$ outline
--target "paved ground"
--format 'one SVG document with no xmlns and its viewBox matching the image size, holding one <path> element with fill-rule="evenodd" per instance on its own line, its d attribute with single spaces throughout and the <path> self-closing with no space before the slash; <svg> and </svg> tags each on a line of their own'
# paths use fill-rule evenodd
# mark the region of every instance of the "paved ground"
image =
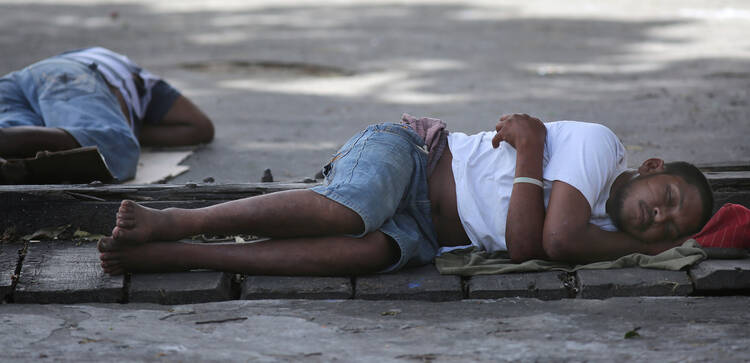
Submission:
<svg viewBox="0 0 750 363">
<path fill-rule="evenodd" d="M 748 91 L 750 84 L 750 4 L 740 1 L 530 1 L 291 1 L 195 0 L 178 1 L 0 0 L 0 75 L 62 50 L 100 44 L 124 53 L 169 80 L 200 105 L 217 123 L 217 139 L 186 162 L 193 169 L 172 182 L 200 181 L 210 176 L 220 183 L 258 181 L 264 168 L 271 168 L 277 180 L 295 180 L 311 175 L 346 138 L 372 121 L 396 121 L 402 112 L 444 118 L 452 130 L 473 132 L 492 128 L 500 113 L 527 112 L 547 120 L 570 119 L 601 122 L 612 128 L 628 147 L 631 167 L 652 156 L 706 163 L 750 160 Z M 127 305 L 0 305 L 0 360 L 204 360 L 363 360 L 470 361 L 481 360 L 750 361 L 747 327 L 750 322 L 748 297 L 705 298 L 629 298 L 547 301 L 516 299 L 436 303 L 377 301 L 243 301 L 177 306 Z M 638 327 L 639 338 L 623 339 L 626 333 Z"/>
<path fill-rule="evenodd" d="M 193 169 L 173 182 L 201 181 L 210 175 L 218 182 L 259 181 L 265 168 L 271 168 L 277 180 L 291 180 L 313 175 L 330 154 L 351 135 L 372 121 L 397 121 L 402 112 L 444 118 L 452 129 L 473 132 L 492 128 L 501 113 L 526 112 L 546 120 L 567 119 L 601 122 L 612 128 L 628 146 L 633 167 L 650 156 L 706 162 L 750 160 L 747 136 L 750 132 L 748 93 L 750 79 L 750 4 L 743 1 L 606 1 L 403 1 L 367 0 L 352 2 L 332 0 L 292 1 L 191 0 L 175 2 L 135 0 L 105 1 L 76 0 L 0 1 L 0 74 L 63 50 L 97 44 L 112 47 L 172 81 L 206 111 L 218 126 L 216 141 L 200 151 L 187 162 Z"/>
<path fill-rule="evenodd" d="M 738 362 L 750 360 L 750 338 L 747 333 L 747 323 L 750 319 L 746 297 L 709 298 L 628 298 L 545 302 L 529 299 L 474 300 L 441 303 L 337 300 L 323 301 L 286 300 L 242 301 L 177 306 L 139 305 L 8 305 L 0 307 L 2 327 L 15 333 L 0 335 L 2 360 L 46 361 L 50 360 L 105 361 L 371 361 L 462 362 L 485 361 L 561 361 Z"/>
</svg>

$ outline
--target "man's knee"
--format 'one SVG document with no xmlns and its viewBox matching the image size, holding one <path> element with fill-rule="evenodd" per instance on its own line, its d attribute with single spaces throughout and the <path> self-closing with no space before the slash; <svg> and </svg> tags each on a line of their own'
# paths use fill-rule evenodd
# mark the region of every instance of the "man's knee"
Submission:
<svg viewBox="0 0 750 363">
<path fill-rule="evenodd" d="M 380 231 L 375 231 L 364 236 L 363 241 L 368 245 L 368 254 L 377 266 L 377 270 L 382 270 L 396 263 L 400 258 L 401 252 L 399 247 L 393 238 Z"/>
</svg>

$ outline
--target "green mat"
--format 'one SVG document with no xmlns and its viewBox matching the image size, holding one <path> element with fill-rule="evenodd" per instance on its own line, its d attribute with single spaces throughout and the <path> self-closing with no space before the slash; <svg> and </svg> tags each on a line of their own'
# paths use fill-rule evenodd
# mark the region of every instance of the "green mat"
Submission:
<svg viewBox="0 0 750 363">
<path fill-rule="evenodd" d="M 679 270 L 697 263 L 706 258 L 707 254 L 694 239 L 690 239 L 681 245 L 653 256 L 637 253 L 627 255 L 612 261 L 604 261 L 581 265 L 575 265 L 543 260 L 531 260 L 520 263 L 513 263 L 505 251 L 501 252 L 489 253 L 480 250 L 475 247 L 447 252 L 435 259 L 436 266 L 441 274 L 446 274 L 468 276 L 474 275 L 548 271 L 553 270 L 571 272 L 583 269 L 609 269 L 631 267 L 636 267 L 671 270 Z"/>
</svg>

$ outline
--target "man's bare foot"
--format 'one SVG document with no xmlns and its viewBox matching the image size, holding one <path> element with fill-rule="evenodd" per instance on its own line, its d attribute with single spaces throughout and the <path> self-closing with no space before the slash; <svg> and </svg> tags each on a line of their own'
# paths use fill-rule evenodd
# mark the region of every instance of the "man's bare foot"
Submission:
<svg viewBox="0 0 750 363">
<path fill-rule="evenodd" d="M 176 231 L 180 230 L 175 226 L 175 219 L 169 210 L 158 210 L 142 206 L 130 200 L 123 200 L 118 210 L 115 225 L 112 231 L 112 237 L 102 237 L 97 243 L 97 247 L 100 252 L 101 265 L 104 271 L 111 275 L 117 275 L 127 272 L 144 270 L 155 267 L 138 258 L 139 250 L 146 242 L 176 240 L 183 237 Z"/>
<path fill-rule="evenodd" d="M 119 245 L 110 237 L 105 237 L 100 240 L 99 245 L 101 265 L 104 272 L 110 275 L 120 275 L 125 273 L 138 272 L 157 272 L 184 271 L 190 268 L 173 262 L 169 263 L 164 263 L 171 258 L 182 256 L 179 250 L 180 245 L 188 245 L 177 242 L 134 244 L 120 243 Z M 106 249 L 108 245 L 112 249 Z"/>
<path fill-rule="evenodd" d="M 144 272 L 155 271 L 159 269 L 159 257 L 155 258 L 151 248 L 152 244 L 133 244 L 125 246 L 117 245 L 111 237 L 106 237 L 101 239 L 99 243 L 101 266 L 104 272 L 110 275 L 121 275 L 127 272 Z M 104 245 L 115 245 L 116 247 L 109 250 L 101 248 Z"/>
<path fill-rule="evenodd" d="M 111 245 L 112 239 L 109 237 L 105 237 L 100 240 L 98 244 L 100 252 L 101 266 L 104 272 L 110 275 L 122 275 L 125 271 L 125 267 L 122 260 L 121 252 L 117 250 L 102 250 L 103 241 L 110 240 L 104 244 Z"/>
<path fill-rule="evenodd" d="M 123 200 L 118 210 L 116 220 L 116 224 L 112 232 L 113 241 L 109 247 L 105 246 L 105 249 L 117 248 L 117 244 L 138 244 L 156 240 L 175 240 L 180 238 L 174 231 L 175 227 L 169 211 L 158 210 L 142 206 L 130 200 Z"/>
</svg>

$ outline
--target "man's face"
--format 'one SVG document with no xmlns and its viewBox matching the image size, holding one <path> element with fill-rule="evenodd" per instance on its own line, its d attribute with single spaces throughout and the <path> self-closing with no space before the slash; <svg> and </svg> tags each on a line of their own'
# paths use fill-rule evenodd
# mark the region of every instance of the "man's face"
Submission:
<svg viewBox="0 0 750 363">
<path fill-rule="evenodd" d="M 608 212 L 618 229 L 629 234 L 638 239 L 647 242 L 673 241 L 696 232 L 701 221 L 702 211 L 702 202 L 697 187 L 689 184 L 680 177 L 661 173 L 656 174 L 643 175 L 631 180 L 615 191 L 610 200 L 611 204 Z"/>
</svg>

